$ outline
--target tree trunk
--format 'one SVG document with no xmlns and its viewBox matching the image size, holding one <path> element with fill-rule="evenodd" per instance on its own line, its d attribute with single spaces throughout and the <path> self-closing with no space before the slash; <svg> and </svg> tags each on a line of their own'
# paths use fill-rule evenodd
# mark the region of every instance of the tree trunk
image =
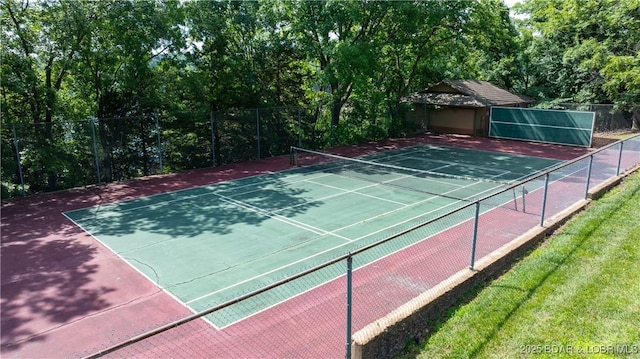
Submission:
<svg viewBox="0 0 640 359">
<path fill-rule="evenodd" d="M 332 127 L 337 128 L 339 121 L 340 113 L 343 106 L 343 103 L 339 101 L 335 101 L 332 103 L 331 110 L 331 125 Z"/>
<path fill-rule="evenodd" d="M 337 101 L 333 101 L 331 105 L 331 115 L 330 138 L 330 145 L 333 146 L 336 144 L 336 137 L 335 133 L 338 129 L 340 113 L 343 106 L 345 102 Z"/>
</svg>

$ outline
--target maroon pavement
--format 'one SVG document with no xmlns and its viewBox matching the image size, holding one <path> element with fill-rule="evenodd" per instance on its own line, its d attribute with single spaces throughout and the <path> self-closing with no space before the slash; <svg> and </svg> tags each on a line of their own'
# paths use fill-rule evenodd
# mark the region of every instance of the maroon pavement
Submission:
<svg viewBox="0 0 640 359">
<path fill-rule="evenodd" d="M 118 183 L 44 194 L 9 201 L 3 204 L 1 214 L 1 355 L 6 358 L 50 358 L 83 356 L 192 313 L 61 214 L 65 211 L 277 171 L 289 168 L 287 156 L 268 159 L 176 174 L 154 176 Z M 202 321 L 172 331 L 170 342 L 161 337 L 131 348 L 138 356 L 226 356 L 230 357 L 267 356 L 326 356 L 328 348 L 344 347 L 344 320 L 338 317 L 344 313 L 344 278 L 340 277 L 324 286 L 321 292 L 311 291 L 220 331 Z M 445 145 L 569 160 L 585 153 L 586 149 L 463 136 L 422 135 L 409 138 L 334 148 L 330 152 L 350 156 L 422 144 Z M 435 238 L 420 244 L 432 246 L 422 251 L 433 256 L 430 265 L 428 287 L 451 275 L 451 261 L 443 260 L 442 250 L 449 249 L 465 252 L 468 241 L 456 241 L 449 232 L 446 245 Z M 368 306 L 375 306 L 374 295 L 366 295 L 360 300 L 357 325 L 361 327 L 390 308 L 372 311 Z M 371 281 L 364 274 L 375 269 L 385 261 L 385 271 L 402 264 L 416 266 L 411 260 L 394 257 L 360 271 L 364 286 Z M 300 333 L 300 327 L 314 328 L 302 341 L 292 340 L 291 333 Z M 201 335 L 201 348 L 180 346 L 181 340 L 193 343 Z M 405 289 L 404 297 L 409 298 L 425 288 Z M 398 279 L 391 270 L 381 279 L 393 283 Z M 466 223 L 455 230 L 469 232 Z M 321 310 L 320 316 L 312 316 L 313 311 Z M 469 258 L 453 261 L 458 265 Z M 379 293 L 377 297 L 383 297 L 389 293 Z M 267 343 L 261 350 L 259 343 Z"/>
</svg>

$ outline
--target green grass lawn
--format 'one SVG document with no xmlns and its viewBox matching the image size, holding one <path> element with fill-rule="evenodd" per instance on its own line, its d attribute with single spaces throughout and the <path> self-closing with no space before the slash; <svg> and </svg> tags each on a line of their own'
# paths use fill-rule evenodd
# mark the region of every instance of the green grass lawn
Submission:
<svg viewBox="0 0 640 359">
<path fill-rule="evenodd" d="M 470 294 L 465 303 L 455 308 L 440 323 L 433 323 L 434 330 L 426 341 L 408 348 L 399 358 L 507 358 L 529 357 L 542 358 L 568 358 L 583 357 L 596 358 L 625 357 L 640 358 L 640 173 L 635 173 L 600 199 L 591 203 L 586 210 L 578 215 L 501 277 Z"/>
</svg>

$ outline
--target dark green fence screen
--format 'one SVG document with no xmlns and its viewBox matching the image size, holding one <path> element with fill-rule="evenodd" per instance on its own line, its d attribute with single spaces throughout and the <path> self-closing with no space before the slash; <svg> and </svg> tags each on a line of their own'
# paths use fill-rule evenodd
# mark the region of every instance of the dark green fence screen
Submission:
<svg viewBox="0 0 640 359">
<path fill-rule="evenodd" d="M 595 112 L 577 111 L 549 110 L 521 108 L 491 107 L 489 137 L 540 142 L 574 146 L 591 147 L 595 116 Z"/>
</svg>

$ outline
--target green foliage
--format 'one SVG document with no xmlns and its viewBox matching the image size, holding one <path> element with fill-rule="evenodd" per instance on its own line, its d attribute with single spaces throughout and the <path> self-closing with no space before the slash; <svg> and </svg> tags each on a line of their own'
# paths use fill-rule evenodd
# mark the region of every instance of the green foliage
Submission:
<svg viewBox="0 0 640 359">
<path fill-rule="evenodd" d="M 605 66 L 601 70 L 601 74 L 605 77 L 605 82 L 603 86 L 604 90 L 617 102 L 624 105 L 632 105 L 640 103 L 640 50 L 633 56 L 610 56 Z"/>
<path fill-rule="evenodd" d="M 140 1 L 2 0 L 0 82 L 2 126 L 16 124 L 32 126 L 19 137 L 30 191 L 52 190 L 93 182 L 115 180 L 157 172 L 196 168 L 212 164 L 212 147 L 244 149 L 245 157 L 215 152 L 217 163 L 246 159 L 255 139 L 253 131 L 229 120 L 215 123 L 211 140 L 210 112 L 290 107 L 303 109 L 305 140 L 316 146 L 357 142 L 413 133 L 417 125 L 406 122 L 402 97 L 443 80 L 473 78 L 488 80 L 502 87 L 547 101 L 560 98 L 574 101 L 613 102 L 626 109 L 638 103 L 638 53 L 640 6 L 638 0 L 524 0 L 517 10 L 529 17 L 515 23 L 502 1 L 397 1 L 334 0 L 194 1 L 154 0 Z M 285 119 L 276 115 L 265 129 L 265 139 L 298 142 L 290 113 Z M 164 160 L 162 169 L 157 169 L 161 155 L 149 136 L 157 135 L 153 120 L 160 119 Z M 65 123 L 102 118 L 93 131 L 72 131 Z M 263 144 L 261 156 L 280 154 L 287 144 Z M 16 183 L 13 170 L 1 172 L 4 183 Z M 98 168 L 91 155 L 98 151 Z M 63 135 L 56 128 L 70 130 Z"/>
<path fill-rule="evenodd" d="M 626 101 L 621 97 L 614 96 L 617 81 L 611 72 L 615 67 L 612 63 L 619 57 L 635 56 L 640 38 L 640 2 L 636 0 L 569 0 L 565 1 L 547 0 L 525 0 L 518 9 L 530 17 L 522 24 L 523 32 L 533 34 L 527 42 L 532 60 L 528 71 L 531 79 L 528 84 L 528 94 L 544 99 L 569 98 L 574 102 L 604 103 Z"/>
</svg>

